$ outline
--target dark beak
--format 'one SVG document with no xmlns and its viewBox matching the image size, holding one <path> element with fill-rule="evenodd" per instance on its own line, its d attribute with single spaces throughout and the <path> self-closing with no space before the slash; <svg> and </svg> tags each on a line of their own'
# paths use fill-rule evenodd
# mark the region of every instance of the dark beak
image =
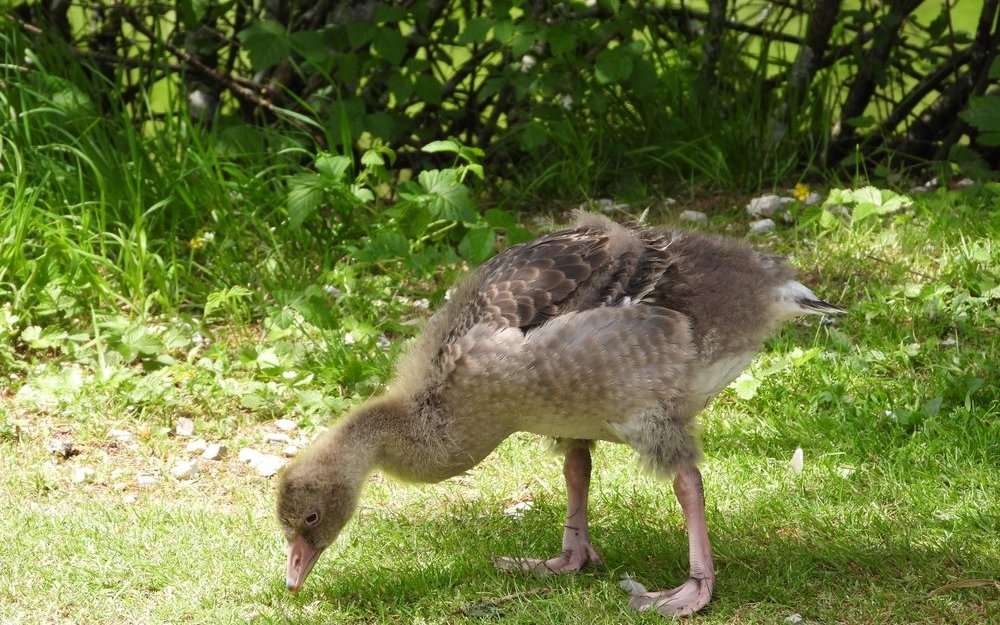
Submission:
<svg viewBox="0 0 1000 625">
<path fill-rule="evenodd" d="M 289 542 L 288 553 L 286 585 L 288 590 L 294 592 L 299 590 L 323 550 L 315 548 L 303 536 L 297 536 Z"/>
</svg>

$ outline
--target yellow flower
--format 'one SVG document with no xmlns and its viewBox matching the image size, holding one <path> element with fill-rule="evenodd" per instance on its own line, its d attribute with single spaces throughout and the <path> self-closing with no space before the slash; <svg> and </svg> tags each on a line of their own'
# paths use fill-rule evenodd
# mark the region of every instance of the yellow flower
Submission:
<svg viewBox="0 0 1000 625">
<path fill-rule="evenodd" d="M 191 239 L 190 239 L 188 243 L 189 247 L 195 250 L 200 249 L 204 247 L 204 240 L 199 236 L 197 236 Z"/>
<path fill-rule="evenodd" d="M 797 183 L 793 191 L 793 196 L 801 202 L 804 202 L 808 198 L 810 194 L 810 190 L 808 186 L 802 183 Z"/>
</svg>

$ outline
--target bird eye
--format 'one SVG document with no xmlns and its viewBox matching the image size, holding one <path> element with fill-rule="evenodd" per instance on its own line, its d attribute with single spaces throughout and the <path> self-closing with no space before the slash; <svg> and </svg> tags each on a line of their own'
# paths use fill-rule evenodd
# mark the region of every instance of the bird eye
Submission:
<svg viewBox="0 0 1000 625">
<path fill-rule="evenodd" d="M 306 517 L 305 521 L 307 525 L 312 526 L 317 523 L 319 519 L 319 515 L 317 512 L 313 512 Z"/>
</svg>

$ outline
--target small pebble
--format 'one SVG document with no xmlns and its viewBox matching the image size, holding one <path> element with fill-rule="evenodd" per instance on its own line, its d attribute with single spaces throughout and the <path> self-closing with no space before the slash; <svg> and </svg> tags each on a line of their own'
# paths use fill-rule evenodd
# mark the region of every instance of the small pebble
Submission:
<svg viewBox="0 0 1000 625">
<path fill-rule="evenodd" d="M 707 214 L 699 211 L 690 210 L 686 210 L 680 213 L 679 218 L 680 220 L 694 223 L 702 223 L 707 222 L 708 218 Z"/>
<path fill-rule="evenodd" d="M 286 434 L 282 433 L 266 433 L 264 438 L 265 442 L 272 442 L 284 444 L 289 444 L 292 442 L 290 437 Z"/>
<path fill-rule="evenodd" d="M 274 475 L 288 462 L 283 458 L 271 455 L 262 455 L 253 466 L 257 470 L 258 474 L 265 477 L 269 477 Z"/>
<path fill-rule="evenodd" d="M 783 198 L 772 194 L 768 194 L 755 198 L 753 198 L 746 207 L 747 213 L 753 217 L 769 217 L 784 206 Z"/>
<path fill-rule="evenodd" d="M 130 442 L 135 439 L 133 433 L 128 430 L 122 429 L 112 429 L 108 432 L 110 436 L 120 441 L 125 442 Z"/>
<path fill-rule="evenodd" d="M 803 621 L 803 617 L 798 613 L 794 613 L 784 619 L 786 623 L 789 623 L 793 625 L 797 625 Z"/>
<path fill-rule="evenodd" d="M 188 461 L 184 461 L 179 463 L 170 470 L 171 475 L 178 479 L 191 479 L 198 471 L 198 463 L 195 459 Z"/>
<path fill-rule="evenodd" d="M 156 477 L 151 475 L 141 474 L 136 477 L 136 484 L 141 487 L 148 487 L 153 485 L 156 481 Z"/>
<path fill-rule="evenodd" d="M 185 451 L 189 453 L 199 453 L 203 452 L 208 448 L 208 444 L 205 440 L 201 439 L 197 439 L 187 443 L 185 447 Z"/>
<path fill-rule="evenodd" d="M 754 234 L 763 234 L 773 232 L 776 228 L 775 222 L 771 219 L 762 219 L 752 223 L 750 226 L 750 231 Z"/>
<path fill-rule="evenodd" d="M 789 464 L 792 472 L 797 475 L 802 473 L 804 465 L 804 459 L 802 447 L 798 447 L 794 452 Z"/>
<path fill-rule="evenodd" d="M 529 501 L 524 502 L 520 502 L 511 506 L 504 510 L 504 515 L 515 520 L 522 520 L 526 512 L 531 510 L 533 507 L 533 502 Z"/>
<path fill-rule="evenodd" d="M 130 505 L 135 503 L 138 498 L 135 494 L 130 493 L 123 496 L 123 503 Z"/>
<path fill-rule="evenodd" d="M 76 454 L 77 452 L 74 448 L 72 442 L 58 439 L 51 439 L 46 442 L 45 448 L 48 452 L 63 458 L 68 458 Z"/>
<path fill-rule="evenodd" d="M 72 481 L 75 483 L 82 483 L 90 480 L 95 473 L 95 469 L 88 467 L 80 467 L 75 469 L 72 476 Z"/>
<path fill-rule="evenodd" d="M 277 420 L 274 424 L 276 428 L 284 432 L 288 432 L 296 428 L 297 426 L 296 422 L 289 419 L 282 418 Z"/>
<path fill-rule="evenodd" d="M 202 458 L 208 460 L 218 460 L 224 456 L 227 450 L 225 446 L 217 443 L 213 443 L 208 445 L 202 454 Z"/>
<path fill-rule="evenodd" d="M 191 419 L 184 417 L 178 417 L 175 424 L 175 435 L 179 437 L 191 437 L 194 433 L 194 423 Z"/>
<path fill-rule="evenodd" d="M 294 457 L 299 451 L 299 447 L 295 445 L 291 444 L 283 447 L 283 455 L 288 458 Z"/>
<path fill-rule="evenodd" d="M 239 461 L 253 466 L 263 455 L 262 453 L 251 448 L 243 448 L 238 454 L 238 459 Z"/>
</svg>

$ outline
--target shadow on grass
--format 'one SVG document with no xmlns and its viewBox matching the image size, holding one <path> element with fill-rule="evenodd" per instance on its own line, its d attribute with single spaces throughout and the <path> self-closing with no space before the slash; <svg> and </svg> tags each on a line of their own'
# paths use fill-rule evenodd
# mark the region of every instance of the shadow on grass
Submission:
<svg viewBox="0 0 1000 625">
<path fill-rule="evenodd" d="M 574 622 L 585 616 L 593 622 L 657 622 L 654 615 L 631 613 L 617 582 L 626 570 L 649 588 L 672 587 L 687 577 L 687 539 L 675 506 L 659 515 L 649 513 L 652 499 L 639 499 L 612 511 L 598 509 L 592 527 L 593 539 L 607 566 L 574 576 L 544 577 L 496 572 L 490 561 L 492 555 L 547 555 L 559 550 L 563 512 L 559 501 L 536 502 L 536 507 L 523 521 L 514 522 L 497 514 L 482 518 L 478 507 L 450 510 L 415 521 L 377 521 L 355 531 L 350 561 L 326 565 L 299 596 L 286 596 L 281 588 L 271 588 L 258 600 L 275 608 L 282 617 L 296 623 L 361 622 L 410 622 L 421 618 L 431 622 L 480 621 L 503 617 L 504 622 Z M 995 589 L 963 590 L 932 598 L 930 591 L 957 579 L 995 576 L 996 536 L 971 541 L 968 534 L 934 530 L 930 519 L 867 520 L 859 526 L 846 519 L 835 524 L 795 509 L 783 523 L 775 524 L 792 508 L 782 493 L 758 499 L 735 515 L 710 514 L 709 524 L 715 547 L 719 579 L 714 600 L 701 619 L 705 622 L 781 622 L 772 618 L 797 612 L 822 622 L 983 623 L 983 616 L 1000 610 L 1000 596 Z M 985 512 L 987 525 L 1000 526 L 1000 515 Z"/>
</svg>

